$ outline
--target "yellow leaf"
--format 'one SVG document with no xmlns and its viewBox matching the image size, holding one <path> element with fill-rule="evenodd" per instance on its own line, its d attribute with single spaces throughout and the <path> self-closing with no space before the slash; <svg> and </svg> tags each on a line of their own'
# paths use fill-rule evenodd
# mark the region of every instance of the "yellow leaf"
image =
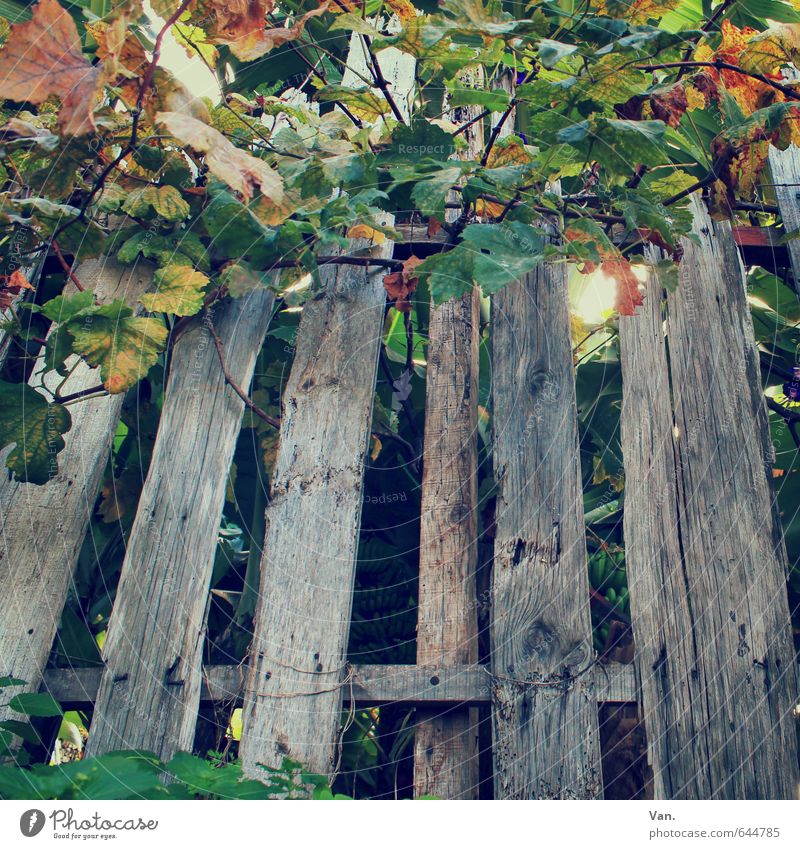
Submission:
<svg viewBox="0 0 800 849">
<path fill-rule="evenodd" d="M 184 220 L 189 214 L 189 205 L 182 197 L 179 191 L 174 186 L 162 186 L 148 185 L 129 194 L 122 207 L 123 211 L 135 217 L 145 217 L 151 208 L 167 221 L 176 222 Z"/>
<path fill-rule="evenodd" d="M 502 214 L 505 209 L 505 205 L 501 203 L 486 201 L 482 199 L 478 199 L 475 203 L 475 212 L 479 217 L 497 218 Z"/>
<path fill-rule="evenodd" d="M 113 317 L 102 315 L 94 315 L 90 324 L 82 319 L 69 324 L 69 331 L 73 338 L 73 350 L 83 356 L 90 365 L 100 368 L 101 377 L 108 392 L 115 394 L 124 392 L 139 381 L 156 362 L 167 341 L 167 329 L 160 319 L 124 315 Z"/>
<path fill-rule="evenodd" d="M 236 147 L 217 130 L 190 116 L 174 112 L 162 112 L 157 115 L 157 122 L 163 125 L 176 139 L 192 148 L 199 153 L 205 154 L 205 162 L 211 172 L 242 196 L 247 202 L 251 199 L 255 189 L 260 189 L 261 193 L 278 203 L 283 200 L 284 193 L 282 177 L 265 162 Z"/>
<path fill-rule="evenodd" d="M 385 0 L 385 5 L 387 6 L 396 14 L 400 21 L 405 22 L 417 17 L 417 13 L 412 3 L 407 0 Z"/>
<path fill-rule="evenodd" d="M 139 300 L 148 310 L 164 312 L 182 316 L 194 315 L 202 308 L 204 291 L 209 281 L 205 274 L 194 270 L 191 266 L 175 264 L 158 269 L 155 274 L 156 292 L 142 295 Z"/>
<path fill-rule="evenodd" d="M 364 224 L 359 224 L 350 228 L 347 232 L 347 236 L 354 239 L 361 238 L 369 240 L 377 244 L 382 243 L 385 239 L 385 235 L 381 232 Z"/>
</svg>

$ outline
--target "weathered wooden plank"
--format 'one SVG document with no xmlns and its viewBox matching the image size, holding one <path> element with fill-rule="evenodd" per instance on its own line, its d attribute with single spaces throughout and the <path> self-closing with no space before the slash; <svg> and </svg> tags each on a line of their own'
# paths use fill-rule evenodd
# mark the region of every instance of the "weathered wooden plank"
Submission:
<svg viewBox="0 0 800 849">
<path fill-rule="evenodd" d="M 0 604 L 0 674 L 17 676 L 36 689 L 53 643 L 74 567 L 85 536 L 118 423 L 123 395 L 90 398 L 71 406 L 72 427 L 65 437 L 65 447 L 58 457 L 59 471 L 47 484 L 40 486 L 9 480 L 5 474 L 0 482 L 0 580 L 4 588 Z M 104 303 L 121 297 L 133 305 L 153 279 L 147 267 L 124 268 L 112 260 L 105 258 L 82 263 L 76 275 Z M 91 369 L 81 361 L 62 388 L 64 395 L 100 385 L 99 369 Z M 30 380 L 33 386 L 41 385 L 43 362 L 39 361 Z M 61 379 L 52 372 L 42 378 L 53 389 Z M 6 710 L 0 707 L 0 718 L 7 718 Z"/>
<path fill-rule="evenodd" d="M 703 693 L 699 678 L 691 675 L 699 647 L 695 643 L 691 603 L 687 593 L 687 578 L 681 555 L 681 534 L 677 504 L 675 453 L 669 376 L 664 334 L 662 287 L 653 274 L 646 284 L 645 302 L 634 317 L 620 317 L 619 331 L 624 392 L 621 422 L 621 442 L 624 455 L 626 506 L 624 525 L 627 570 L 638 668 L 641 672 L 642 710 L 648 740 L 649 760 L 654 772 L 655 798 L 672 798 L 682 792 L 690 798 L 703 798 L 708 788 L 697 783 L 704 772 L 705 748 L 692 742 L 700 739 L 709 717 L 702 711 Z"/>
<path fill-rule="evenodd" d="M 744 274 L 728 222 L 712 222 L 700 198 L 693 198 L 694 230 L 700 244 L 685 240 L 680 285 L 668 298 L 668 339 L 675 413 L 678 516 L 686 583 L 693 619 L 694 663 L 682 673 L 697 677 L 703 698 L 687 707 L 697 714 L 698 736 L 690 743 L 702 752 L 700 770 L 670 787 L 673 797 L 753 799 L 794 798 L 798 779 L 797 744 L 792 716 L 798 692 L 786 588 L 786 556 L 768 477 L 771 453 L 752 324 L 746 298 Z"/>
<path fill-rule="evenodd" d="M 800 232 L 800 148 L 792 145 L 782 152 L 770 146 L 768 161 L 770 179 L 786 233 Z M 792 239 L 786 245 L 794 275 L 796 281 L 800 281 L 800 240 Z M 800 292 L 800 283 L 795 282 L 796 289 Z"/>
<path fill-rule="evenodd" d="M 368 442 L 385 300 L 382 269 L 341 265 L 322 268 L 324 294 L 304 305 L 293 364 L 282 402 L 280 445 L 273 475 L 271 501 L 266 512 L 266 533 L 261 568 L 260 597 L 256 612 L 243 719 L 241 758 L 247 774 L 258 776 L 260 763 L 278 767 L 286 755 L 321 774 L 331 772 L 344 689 L 349 687 L 345 666 L 362 499 L 364 459 Z M 371 247 L 365 240 L 353 240 L 349 251 L 368 250 L 376 257 L 390 257 L 394 247 L 388 240 Z"/>
<path fill-rule="evenodd" d="M 240 387 L 247 388 L 271 318 L 274 295 L 260 288 L 239 300 L 228 300 L 215 308 L 212 322 L 208 314 L 179 336 L 173 347 L 170 372 L 153 455 L 130 536 L 103 654 L 105 666 L 87 746 L 90 755 L 123 748 L 142 748 L 168 759 L 177 750 L 191 749 L 202 680 L 202 652 L 205 633 L 204 619 L 227 480 L 244 409 L 243 400 L 227 385 L 211 330 L 216 332 L 222 344 L 227 372 Z"/>
<path fill-rule="evenodd" d="M 367 707 L 388 703 L 422 704 L 445 703 L 484 705 L 491 703 L 491 680 L 486 666 L 455 666 L 357 665 L 353 669 L 352 686 L 343 689 L 344 704 L 355 702 Z M 59 702 L 70 707 L 90 707 L 95 700 L 102 674 L 101 668 L 46 669 L 41 690 L 51 693 Z M 247 671 L 244 666 L 205 666 L 200 694 L 201 702 L 226 702 L 233 706 L 241 704 Z M 595 666 L 592 671 L 598 702 L 633 702 L 636 696 L 634 666 L 616 663 Z"/>
<path fill-rule="evenodd" d="M 453 665 L 474 663 L 478 660 L 476 588 L 477 548 L 477 436 L 479 301 L 475 292 L 431 309 L 427 355 L 425 433 L 421 506 L 417 662 L 423 664 Z M 444 798 L 476 798 L 479 781 L 477 735 L 474 718 L 467 708 L 442 715 L 420 713 L 415 728 L 415 794 Z"/>
<path fill-rule="evenodd" d="M 497 487 L 495 554 L 493 571 L 491 644 L 494 685 L 495 798 L 597 798 L 602 796 L 597 707 L 591 669 L 593 657 L 574 385 L 567 299 L 567 272 L 565 264 L 542 264 L 532 273 L 504 289 L 492 300 L 492 345 L 494 458 Z"/>
<path fill-rule="evenodd" d="M 457 299 L 431 307 L 428 333 L 425 423 L 421 501 L 417 650 L 417 662 L 449 664 L 476 663 L 478 654 L 476 588 L 477 550 L 477 432 L 479 321 L 479 292 L 473 291 Z M 477 798 L 479 783 L 477 727 L 477 713 L 466 708 L 442 713 L 418 711 L 415 724 L 414 795 L 451 799 Z M 468 158 L 479 158 L 485 144 L 482 120 L 465 130 Z M 453 109 L 450 118 L 457 126 L 475 118 L 480 111 L 476 106 Z"/>
</svg>

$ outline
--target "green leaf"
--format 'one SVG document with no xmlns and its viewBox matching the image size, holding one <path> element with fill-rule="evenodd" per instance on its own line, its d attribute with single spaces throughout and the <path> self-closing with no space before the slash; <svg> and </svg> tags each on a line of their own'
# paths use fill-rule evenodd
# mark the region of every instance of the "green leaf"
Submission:
<svg viewBox="0 0 800 849">
<path fill-rule="evenodd" d="M 0 723 L 0 729 L 7 731 L 27 742 L 37 745 L 41 744 L 41 739 L 33 727 L 28 723 L 22 722 L 18 720 L 7 720 Z"/>
<path fill-rule="evenodd" d="M 159 186 L 149 185 L 130 193 L 122 206 L 122 210 L 132 216 L 139 218 L 144 218 L 148 216 L 151 210 L 169 222 L 179 222 L 188 217 L 190 211 L 188 203 L 183 199 L 179 191 L 174 186 Z"/>
<path fill-rule="evenodd" d="M 6 466 L 15 473 L 18 480 L 42 485 L 58 473 L 57 454 L 66 446 L 62 435 L 70 430 L 72 422 L 69 411 L 60 404 L 51 404 L 39 393 L 26 383 L 16 384 L 0 381 L 0 444 L 4 446 L 15 443 L 15 447 L 6 457 Z"/>
<path fill-rule="evenodd" d="M 155 274 L 156 292 L 142 295 L 139 301 L 150 311 L 159 311 L 182 316 L 194 315 L 201 309 L 205 289 L 210 279 L 204 274 L 194 270 L 191 266 L 175 264 L 158 269 Z"/>
<path fill-rule="evenodd" d="M 144 377 L 157 360 L 166 343 L 168 332 L 162 321 L 154 318 L 133 317 L 130 308 L 122 301 L 96 309 L 90 324 L 83 316 L 70 322 L 67 327 L 74 339 L 74 350 L 85 358 L 90 365 L 100 367 L 101 379 L 110 393 L 124 392 Z"/>
<path fill-rule="evenodd" d="M 441 220 L 444 219 L 445 202 L 450 191 L 461 175 L 461 169 L 457 167 L 443 168 L 432 177 L 418 182 L 412 190 L 411 197 L 422 215 L 426 217 L 435 216 Z"/>
<path fill-rule="evenodd" d="M 365 86 L 357 88 L 352 88 L 340 85 L 325 85 L 315 93 L 315 99 L 325 102 L 336 102 L 345 105 L 354 115 L 365 120 L 372 121 L 390 112 L 390 107 L 385 98 L 374 89 Z"/>
<path fill-rule="evenodd" d="M 48 693 L 23 693 L 12 697 L 9 703 L 9 707 L 14 711 L 28 716 L 39 717 L 51 717 L 63 715 L 63 710 L 57 701 Z"/>
<path fill-rule="evenodd" d="M 510 104 L 510 94 L 502 89 L 490 90 L 490 91 L 472 88 L 456 87 L 450 94 L 449 105 L 453 107 L 468 106 L 477 106 L 495 112 L 503 112 Z"/>
<path fill-rule="evenodd" d="M 67 322 L 85 310 L 90 309 L 94 306 L 94 292 L 87 290 L 68 295 L 60 295 L 45 303 L 40 311 L 49 319 L 54 322 Z"/>
<path fill-rule="evenodd" d="M 550 69 L 556 66 L 562 59 L 572 55 L 578 50 L 578 46 L 559 42 L 544 38 L 539 41 L 539 58 L 542 65 L 546 68 Z"/>
<path fill-rule="evenodd" d="M 162 266 L 175 262 L 180 263 L 182 258 L 187 258 L 200 270 L 208 271 L 210 267 L 208 256 L 205 247 L 196 234 L 190 231 L 181 231 L 168 235 L 162 235 L 146 231 L 139 231 L 126 240 L 119 249 L 117 256 L 120 262 L 127 264 L 135 263 L 140 255 L 154 260 Z"/>
<path fill-rule="evenodd" d="M 270 275 L 254 269 L 242 263 L 234 263 L 223 269 L 220 279 L 221 283 L 226 287 L 229 295 L 235 299 L 246 295 L 254 289 L 269 285 Z"/>
<path fill-rule="evenodd" d="M 437 125 L 417 117 L 412 122 L 410 126 L 403 124 L 396 125 L 392 132 L 390 145 L 381 158 L 382 163 L 406 162 L 412 165 L 425 158 L 443 162 L 452 156 L 456 151 L 455 141 L 451 135 Z"/>
<path fill-rule="evenodd" d="M 24 680 L 20 679 L 10 676 L 2 676 L 0 679 L 0 689 L 11 687 L 20 686 L 24 686 L 27 682 Z"/>
<path fill-rule="evenodd" d="M 486 294 L 495 292 L 534 269 L 544 256 L 544 237 L 539 229 L 520 222 L 510 222 L 501 224 L 472 224 L 465 229 L 462 242 L 454 249 L 431 256 L 416 268 L 420 279 L 428 283 L 432 298 L 437 304 L 469 292 L 474 282 Z"/>
<path fill-rule="evenodd" d="M 663 142 L 665 127 L 664 122 L 649 120 L 645 121 L 619 120 L 593 115 L 591 118 L 561 129 L 556 136 L 558 140 L 570 145 L 586 156 L 591 152 L 594 157 L 602 162 L 603 166 L 613 173 L 629 174 L 632 166 L 640 164 L 651 165 L 665 162 L 668 158 Z"/>
</svg>

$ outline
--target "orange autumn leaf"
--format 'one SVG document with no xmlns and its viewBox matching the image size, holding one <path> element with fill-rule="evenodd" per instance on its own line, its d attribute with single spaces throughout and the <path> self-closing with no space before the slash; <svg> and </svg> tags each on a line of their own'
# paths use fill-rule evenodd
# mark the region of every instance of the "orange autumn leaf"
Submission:
<svg viewBox="0 0 800 849">
<path fill-rule="evenodd" d="M 476 215 L 495 219 L 501 216 L 505 209 L 505 204 L 491 201 L 486 201 L 482 199 L 477 199 L 475 203 L 475 211 Z"/>
<path fill-rule="evenodd" d="M 663 121 L 668 127 L 677 128 L 683 115 L 689 106 L 685 87 L 681 82 L 669 87 L 655 91 L 650 96 L 649 101 L 654 117 Z"/>
<path fill-rule="evenodd" d="M 0 277 L 0 309 L 4 310 L 11 306 L 23 289 L 33 290 L 34 289 L 21 270 L 17 269 L 9 275 Z"/>
<path fill-rule="evenodd" d="M 768 84 L 728 69 L 717 70 L 713 68 L 706 68 L 703 72 L 716 82 L 721 82 L 746 114 L 768 105 L 777 99 L 777 91 Z M 695 59 L 701 61 L 719 60 L 734 65 L 739 65 L 751 39 L 757 34 L 757 30 L 747 27 L 739 28 L 726 19 L 721 24 L 721 43 L 715 52 L 707 45 L 701 45 L 695 52 Z"/>
<path fill-rule="evenodd" d="M 150 63 L 142 43 L 129 31 L 120 33 L 119 27 L 101 21 L 85 25 L 97 43 L 97 57 L 103 60 L 110 60 L 113 74 L 121 72 L 130 77 L 135 77 L 141 74 L 145 67 Z"/>
<path fill-rule="evenodd" d="M 442 226 L 436 217 L 432 216 L 429 219 L 427 229 L 427 234 L 428 238 L 433 238 L 442 230 Z"/>
<path fill-rule="evenodd" d="M 410 0 L 385 0 L 385 5 L 391 9 L 397 16 L 400 21 L 405 22 L 411 20 L 417 16 L 416 10 Z"/>
<path fill-rule="evenodd" d="M 380 231 L 365 224 L 358 224 L 348 229 L 347 234 L 348 238 L 355 239 L 366 239 L 371 241 L 376 244 L 382 243 L 385 239 L 385 235 Z"/>
<path fill-rule="evenodd" d="M 263 56 L 275 48 L 299 37 L 309 19 L 327 12 L 328 4 L 327 0 L 318 7 L 297 18 L 290 27 L 265 28 L 266 16 L 275 9 L 276 0 L 211 0 L 207 2 L 199 1 L 189 23 L 194 23 L 205 31 L 209 43 L 228 46 L 235 57 L 243 61 L 253 61 Z"/>
<path fill-rule="evenodd" d="M 100 81 L 100 69 L 89 62 L 81 52 L 81 41 L 72 17 L 54 0 L 41 0 L 34 9 L 32 19 L 12 26 L 10 35 L 0 54 L 0 86 L 4 98 L 41 104 L 54 96 L 60 97 L 62 104 L 58 120 L 61 131 L 66 135 L 78 136 L 92 132 L 96 127 L 93 112 Z"/>
<path fill-rule="evenodd" d="M 416 267 L 423 261 L 415 256 L 411 256 L 403 262 L 402 270 L 388 274 L 384 278 L 384 284 L 389 300 L 393 302 L 395 307 L 399 312 L 408 313 L 411 309 L 410 297 L 415 291 L 419 282 L 415 272 Z"/>
<path fill-rule="evenodd" d="M 602 261 L 601 270 L 616 281 L 616 290 L 615 307 L 620 315 L 631 316 L 635 314 L 636 307 L 644 303 L 642 294 L 640 290 L 640 282 L 628 261 L 623 258 Z"/>
</svg>

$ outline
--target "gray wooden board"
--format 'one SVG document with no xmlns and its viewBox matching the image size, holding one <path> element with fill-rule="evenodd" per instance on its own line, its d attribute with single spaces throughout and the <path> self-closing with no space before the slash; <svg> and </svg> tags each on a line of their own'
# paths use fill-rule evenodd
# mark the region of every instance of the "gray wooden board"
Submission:
<svg viewBox="0 0 800 849">
<path fill-rule="evenodd" d="M 678 515 L 684 568 L 693 619 L 694 664 L 682 674 L 696 676 L 702 696 L 686 707 L 695 714 L 699 734 L 691 743 L 700 753 L 695 774 L 680 774 L 670 789 L 673 797 L 750 799 L 795 798 L 798 780 L 797 740 L 792 713 L 798 699 L 798 684 L 786 588 L 786 557 L 769 478 L 772 453 L 744 275 L 729 223 L 711 221 L 700 198 L 693 199 L 697 244 L 685 239 L 679 287 L 668 296 L 668 340 L 675 414 Z"/>
<path fill-rule="evenodd" d="M 266 512 L 266 532 L 261 567 L 260 597 L 256 612 L 244 711 L 240 756 L 246 773 L 258 777 L 260 764 L 279 767 L 285 755 L 322 775 L 333 769 L 343 692 L 349 686 L 345 669 L 362 501 L 364 459 L 368 444 L 385 302 L 384 269 L 330 264 L 322 268 L 323 293 L 305 303 L 297 337 L 296 353 L 282 402 L 280 443 L 272 481 L 271 500 Z M 370 249 L 376 257 L 390 257 L 394 247 L 388 239 Z M 364 240 L 352 240 L 349 251 L 366 250 L 370 245 Z"/>
<path fill-rule="evenodd" d="M 675 449 L 661 286 L 653 274 L 647 282 L 644 304 L 633 317 L 619 317 L 621 362 L 624 385 L 621 424 L 621 440 L 624 457 L 626 509 L 624 519 L 626 561 L 637 662 L 641 675 L 641 708 L 646 728 L 650 763 L 654 771 L 655 798 L 671 798 L 679 791 L 689 795 L 707 790 L 697 782 L 703 771 L 704 748 L 695 745 L 708 718 L 698 712 L 704 701 L 699 678 L 692 675 L 698 648 L 695 643 L 692 612 L 686 588 L 687 579 L 682 560 L 675 471 Z"/>
<path fill-rule="evenodd" d="M 533 273 L 501 290 L 492 301 L 492 349 L 494 457 L 497 492 L 495 549 L 493 573 L 491 643 L 493 672 L 496 677 L 494 695 L 494 765 L 496 798 L 597 798 L 602 796 L 597 700 L 590 670 L 593 657 L 574 382 L 567 298 L 567 272 L 565 264 L 542 264 Z"/>
<path fill-rule="evenodd" d="M 343 690 L 344 703 L 352 700 L 364 706 L 398 702 L 409 704 L 445 705 L 449 703 L 485 705 L 491 702 L 491 679 L 487 667 L 477 665 L 437 666 L 381 665 L 355 665 L 352 676 L 352 693 L 349 687 Z M 49 669 L 45 671 L 42 687 L 64 705 L 85 708 L 95 701 L 103 670 L 96 668 L 73 668 L 69 669 Z M 201 702 L 227 702 L 232 706 L 241 705 L 247 671 L 245 666 L 204 666 L 200 694 Z M 596 665 L 592 672 L 598 702 L 630 703 L 636 699 L 635 666 L 614 663 Z"/>
<path fill-rule="evenodd" d="M 192 749 L 202 677 L 202 652 L 205 634 L 204 618 L 228 476 L 244 410 L 243 401 L 226 385 L 215 344 L 202 316 L 175 341 L 163 408 L 152 459 L 130 535 L 103 654 L 105 666 L 87 747 L 89 755 L 117 749 L 146 749 L 168 759 L 177 750 Z M 257 289 L 241 299 L 222 302 L 213 311 L 214 327 L 222 343 L 228 372 L 240 387 L 249 387 L 255 363 L 270 321 L 274 297 L 267 289 Z"/>
<path fill-rule="evenodd" d="M 431 309 L 427 363 L 427 385 L 421 509 L 417 663 L 464 664 L 478 661 L 476 586 L 477 550 L 477 416 L 478 390 L 479 294 L 473 292 Z M 431 795 L 445 799 L 476 798 L 479 786 L 477 728 L 469 710 L 449 711 L 446 716 L 431 715 L 419 717 L 415 730 L 415 795 Z"/>
<path fill-rule="evenodd" d="M 10 675 L 29 682 L 24 689 L 36 689 L 51 650 L 61 616 L 73 570 L 84 539 L 113 442 L 123 402 L 122 394 L 87 399 L 71 406 L 72 427 L 65 437 L 65 447 L 58 457 L 58 473 L 44 485 L 22 483 L 2 475 L 0 482 L 0 577 L 4 590 L 0 604 L 0 675 Z M 81 263 L 75 274 L 103 303 L 122 297 L 133 306 L 152 280 L 152 269 L 144 264 L 128 270 L 108 258 Z M 100 385 L 99 371 L 80 362 L 62 388 L 63 395 Z M 42 375 L 43 363 L 40 359 L 31 378 L 31 385 L 54 387 L 61 381 L 57 374 Z M 0 720 L 12 716 L 6 708 L 0 708 Z M 4 700 L 17 691 L 4 690 Z"/>
<path fill-rule="evenodd" d="M 476 596 L 477 542 L 477 432 L 479 325 L 479 291 L 474 291 L 440 305 L 431 305 L 427 349 L 425 425 L 421 503 L 417 653 L 418 663 L 443 662 L 460 663 L 477 661 L 477 611 Z M 478 797 L 479 771 L 476 710 L 450 710 L 444 715 L 418 710 L 415 723 L 414 790 L 416 796 L 432 795 L 444 799 L 472 799 Z M 484 144 L 484 121 L 474 122 L 463 134 L 468 147 L 459 158 L 480 159 Z M 456 125 L 464 124 L 480 115 L 480 107 L 469 106 L 450 109 L 446 115 Z M 483 75 L 481 69 L 460 76 L 462 86 L 482 85 Z M 459 217 L 454 209 L 446 214 L 451 223 Z"/>
</svg>

